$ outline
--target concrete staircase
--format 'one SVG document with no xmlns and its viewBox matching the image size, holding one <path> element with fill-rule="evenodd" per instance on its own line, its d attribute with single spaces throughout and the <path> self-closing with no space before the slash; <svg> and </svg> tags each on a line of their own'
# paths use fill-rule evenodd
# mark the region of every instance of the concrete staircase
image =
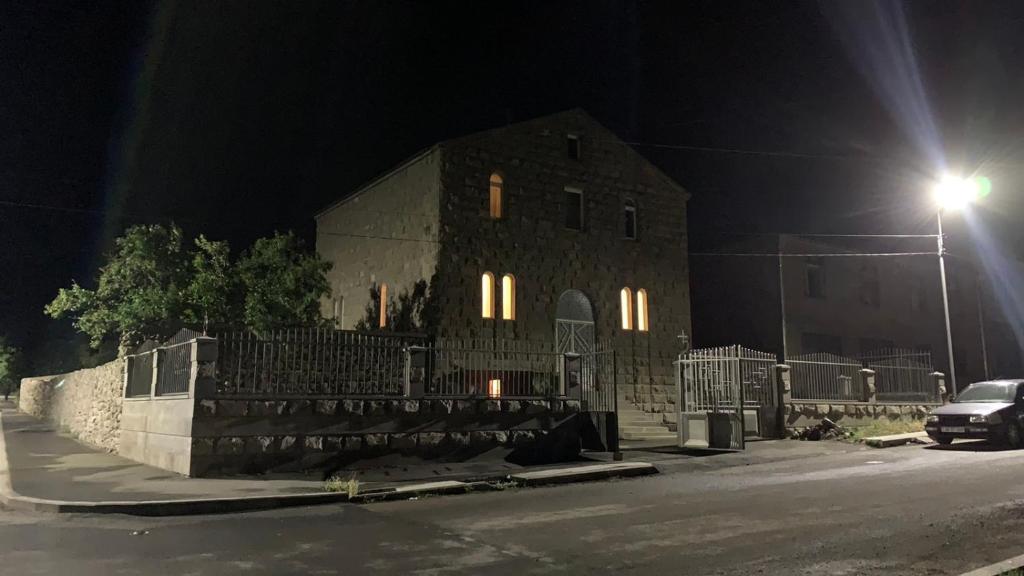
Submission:
<svg viewBox="0 0 1024 576">
<path fill-rule="evenodd" d="M 639 410 L 630 402 L 620 399 L 618 412 L 619 435 L 621 440 L 659 440 L 670 441 L 676 439 L 676 433 L 670 431 L 663 421 L 663 415 L 659 413 L 652 413 Z"/>
</svg>

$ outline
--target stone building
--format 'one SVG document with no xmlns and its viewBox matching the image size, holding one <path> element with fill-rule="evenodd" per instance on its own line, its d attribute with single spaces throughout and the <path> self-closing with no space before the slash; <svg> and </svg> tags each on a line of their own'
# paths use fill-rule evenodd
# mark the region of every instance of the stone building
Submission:
<svg viewBox="0 0 1024 576">
<path fill-rule="evenodd" d="M 695 272 L 702 280 L 694 289 L 694 342 L 698 347 L 738 344 L 792 358 L 803 354 L 827 353 L 854 358 L 885 348 L 894 347 L 931 352 L 936 369 L 948 373 L 949 368 L 938 261 L 933 240 L 825 240 L 780 234 L 727 244 L 713 251 L 734 254 L 807 254 L 924 252 L 916 256 L 890 257 L 783 257 L 703 257 L 694 261 Z M 967 260 L 947 258 L 948 293 L 958 385 L 991 377 L 1009 377 L 1021 373 L 1020 351 L 1013 333 L 982 274 Z"/>
<path fill-rule="evenodd" d="M 558 346 L 593 346 L 595 342 L 609 342 L 620 354 L 620 397 L 641 401 L 647 411 L 666 412 L 674 397 L 672 363 L 680 349 L 679 335 L 691 329 L 687 243 L 687 194 L 683 188 L 582 110 L 575 109 L 434 144 L 317 214 L 317 251 L 334 265 L 328 276 L 334 296 L 323 303 L 325 315 L 347 330 L 366 317 L 372 289 L 378 289 L 390 304 L 419 281 L 428 281 L 438 307 L 440 337 L 554 341 L 558 327 L 566 331 Z M 384 328 L 386 314 L 382 314 L 377 326 Z"/>
</svg>

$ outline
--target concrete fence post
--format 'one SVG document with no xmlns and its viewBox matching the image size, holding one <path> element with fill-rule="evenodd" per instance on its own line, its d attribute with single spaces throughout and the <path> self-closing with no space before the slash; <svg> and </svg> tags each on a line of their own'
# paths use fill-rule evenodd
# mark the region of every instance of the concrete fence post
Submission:
<svg viewBox="0 0 1024 576">
<path fill-rule="evenodd" d="M 159 369 L 162 349 L 156 348 L 149 353 L 152 355 L 152 369 L 150 386 L 149 395 L 151 399 L 156 397 L 156 392 L 158 387 Z"/>
<path fill-rule="evenodd" d="M 202 336 L 192 340 L 191 357 L 191 368 L 189 388 L 191 398 L 204 398 L 212 396 L 216 393 L 216 362 L 218 358 L 218 341 L 214 338 Z"/>
<path fill-rule="evenodd" d="M 869 403 L 876 403 L 877 401 L 875 379 L 876 372 L 871 369 L 864 368 L 864 369 L 859 370 L 859 374 L 861 386 L 861 401 Z"/>
<path fill-rule="evenodd" d="M 947 400 L 947 389 L 945 385 L 945 374 L 937 371 L 928 375 L 932 379 L 933 387 L 935 391 L 935 396 L 939 401 L 944 402 Z"/>
<path fill-rule="evenodd" d="M 792 403 L 791 367 L 785 364 L 777 364 L 775 368 L 777 373 L 779 385 L 780 403 L 781 405 Z"/>
<path fill-rule="evenodd" d="M 427 357 L 428 348 L 420 346 L 409 346 L 405 351 L 403 376 L 404 396 L 408 398 L 422 398 L 425 394 L 425 389 Z"/>
</svg>

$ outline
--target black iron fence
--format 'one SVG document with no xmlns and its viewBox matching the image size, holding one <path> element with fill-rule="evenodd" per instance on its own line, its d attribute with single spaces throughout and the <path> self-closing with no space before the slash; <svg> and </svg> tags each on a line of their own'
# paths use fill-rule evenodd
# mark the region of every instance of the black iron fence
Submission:
<svg viewBox="0 0 1024 576">
<path fill-rule="evenodd" d="M 805 400 L 859 401 L 865 398 L 860 370 L 864 367 L 861 361 L 828 353 L 813 353 L 787 358 L 786 363 L 790 368 L 792 398 Z"/>
<path fill-rule="evenodd" d="M 202 334 L 190 329 L 183 329 L 161 345 L 150 341 L 140 346 L 139 351 L 127 357 L 127 380 L 125 390 L 125 397 L 132 398 L 188 393 L 191 379 L 191 356 L 194 340 Z"/>
<path fill-rule="evenodd" d="M 875 372 L 876 395 L 879 401 L 894 402 L 941 402 L 938 391 L 930 375 L 934 370 L 930 353 L 896 348 L 888 348 L 869 353 L 862 356 L 865 366 Z"/>
<path fill-rule="evenodd" d="M 596 409 L 614 410 L 616 377 L 614 351 L 606 344 L 584 354 L 566 354 L 556 351 L 553 342 L 493 339 L 430 339 L 420 334 L 370 333 L 322 328 L 295 328 L 260 334 L 242 330 L 218 332 L 217 395 L 275 397 L 341 397 L 350 396 L 399 397 L 411 395 L 439 397 L 546 398 L 575 396 Z"/>
</svg>

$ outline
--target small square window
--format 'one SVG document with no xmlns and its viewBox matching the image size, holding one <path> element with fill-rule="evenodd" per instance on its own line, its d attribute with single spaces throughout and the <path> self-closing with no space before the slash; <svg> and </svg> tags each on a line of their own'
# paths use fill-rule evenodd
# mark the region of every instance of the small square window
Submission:
<svg viewBox="0 0 1024 576">
<path fill-rule="evenodd" d="M 805 265 L 806 278 L 805 295 L 810 298 L 822 299 L 825 298 L 825 277 L 823 263 L 817 259 L 809 259 Z"/>
<path fill-rule="evenodd" d="M 567 135 L 567 152 L 568 158 L 575 160 L 580 160 L 580 141 L 578 136 L 571 134 Z"/>
<path fill-rule="evenodd" d="M 582 200 L 583 194 L 581 190 L 569 188 L 565 188 L 565 202 L 566 206 L 565 217 L 565 227 L 572 230 L 583 230 L 583 204 Z"/>
</svg>

